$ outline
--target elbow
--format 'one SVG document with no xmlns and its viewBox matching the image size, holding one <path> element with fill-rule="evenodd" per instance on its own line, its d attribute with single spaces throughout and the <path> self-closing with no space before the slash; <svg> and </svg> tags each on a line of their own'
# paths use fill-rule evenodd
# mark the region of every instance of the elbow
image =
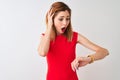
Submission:
<svg viewBox="0 0 120 80">
<path fill-rule="evenodd" d="M 46 53 L 38 49 L 38 54 L 43 57 L 46 57 Z"/>
<path fill-rule="evenodd" d="M 109 51 L 107 49 L 103 48 L 102 47 L 102 52 L 104 56 L 105 57 L 109 55 Z"/>
<path fill-rule="evenodd" d="M 41 54 L 39 53 L 40 56 L 45 57 L 46 57 L 46 54 L 42 53 Z"/>
<path fill-rule="evenodd" d="M 95 60 L 103 59 L 107 56 L 109 55 L 109 51 L 107 49 L 103 48 L 99 48 L 96 52 L 95 56 Z"/>
<path fill-rule="evenodd" d="M 105 50 L 105 55 L 108 56 L 109 55 L 109 51 L 107 49 L 103 49 Z"/>
</svg>

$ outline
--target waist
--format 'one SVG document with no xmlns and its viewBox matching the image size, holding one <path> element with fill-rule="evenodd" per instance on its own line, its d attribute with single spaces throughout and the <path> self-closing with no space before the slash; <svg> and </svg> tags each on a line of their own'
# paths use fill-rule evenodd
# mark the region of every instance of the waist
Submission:
<svg viewBox="0 0 120 80">
<path fill-rule="evenodd" d="M 48 70 L 47 76 L 47 80 L 78 80 L 77 73 L 72 71 L 67 71 L 69 72 L 63 71 L 62 72 L 60 68 L 59 70 L 61 71 L 50 71 Z"/>
</svg>

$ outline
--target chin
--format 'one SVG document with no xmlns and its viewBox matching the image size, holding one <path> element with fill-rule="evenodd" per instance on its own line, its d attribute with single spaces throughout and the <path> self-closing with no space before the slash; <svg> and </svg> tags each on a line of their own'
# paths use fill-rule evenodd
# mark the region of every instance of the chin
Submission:
<svg viewBox="0 0 120 80">
<path fill-rule="evenodd" d="M 62 34 L 64 34 L 64 32 L 59 33 Z"/>
<path fill-rule="evenodd" d="M 63 32 L 58 32 L 57 34 L 59 35 L 65 33 Z"/>
</svg>

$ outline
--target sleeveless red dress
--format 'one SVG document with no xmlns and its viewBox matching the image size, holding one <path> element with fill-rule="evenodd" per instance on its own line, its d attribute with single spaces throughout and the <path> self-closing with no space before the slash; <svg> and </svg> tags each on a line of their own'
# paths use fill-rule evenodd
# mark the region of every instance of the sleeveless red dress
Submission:
<svg viewBox="0 0 120 80">
<path fill-rule="evenodd" d="M 78 80 L 77 73 L 73 71 L 71 67 L 71 63 L 75 58 L 76 57 L 75 52 L 77 40 L 78 33 L 74 32 L 73 33 L 73 37 L 71 42 L 68 42 L 67 38 L 66 37 L 62 35 L 58 35 L 55 39 L 55 40 L 50 42 L 50 48 L 46 57 L 47 59 L 48 70 L 46 80 Z"/>
</svg>

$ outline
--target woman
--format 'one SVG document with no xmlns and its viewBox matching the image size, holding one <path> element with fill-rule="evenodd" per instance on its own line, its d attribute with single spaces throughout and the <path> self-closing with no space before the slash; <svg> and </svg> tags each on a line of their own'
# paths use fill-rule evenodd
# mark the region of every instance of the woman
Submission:
<svg viewBox="0 0 120 80">
<path fill-rule="evenodd" d="M 42 34 L 40 43 L 38 49 L 38 53 L 42 56 L 47 58 L 48 70 L 46 80 L 78 80 L 77 74 L 76 73 L 76 69 L 78 69 L 78 68 L 94 62 L 94 61 L 102 59 L 109 54 L 107 49 L 106 49 L 95 44 L 90 41 L 82 35 L 72 30 L 71 19 L 71 9 L 65 3 L 61 2 L 56 2 L 54 3 L 53 3 L 49 11 L 47 12 L 46 17 L 46 22 L 47 28 L 45 33 L 43 34 Z M 78 43 L 84 46 L 89 49 L 94 51 L 96 52 L 87 56 L 81 57 L 80 56 L 76 58 L 75 54 L 75 50 L 77 42 Z"/>
</svg>

